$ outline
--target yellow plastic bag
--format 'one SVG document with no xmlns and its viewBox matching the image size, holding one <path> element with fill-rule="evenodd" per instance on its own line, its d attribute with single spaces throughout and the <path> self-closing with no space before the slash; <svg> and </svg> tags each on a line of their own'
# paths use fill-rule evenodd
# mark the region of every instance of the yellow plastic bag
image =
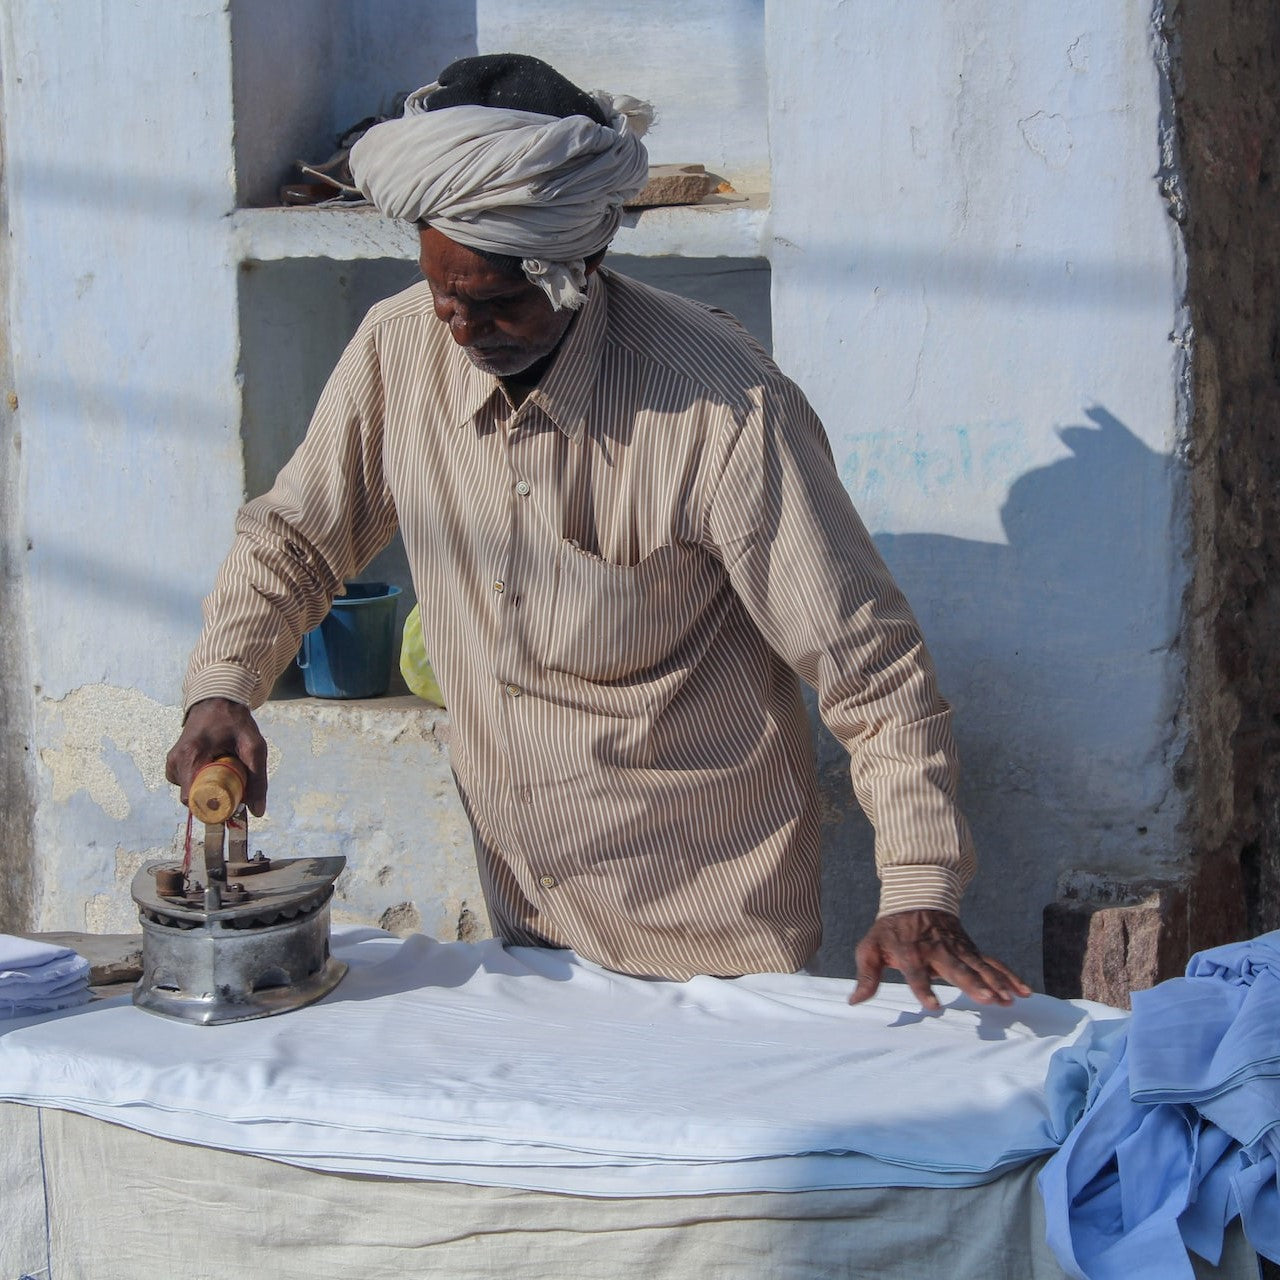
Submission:
<svg viewBox="0 0 1280 1280">
<path fill-rule="evenodd" d="M 443 695 L 429 662 L 422 630 L 419 606 L 415 604 L 406 619 L 403 631 L 400 659 L 400 671 L 408 687 L 415 695 L 440 707 L 445 707 Z"/>
</svg>

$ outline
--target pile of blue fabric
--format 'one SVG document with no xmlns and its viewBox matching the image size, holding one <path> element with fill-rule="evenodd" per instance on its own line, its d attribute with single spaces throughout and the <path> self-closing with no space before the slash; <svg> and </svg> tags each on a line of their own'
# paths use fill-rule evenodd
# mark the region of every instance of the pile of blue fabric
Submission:
<svg viewBox="0 0 1280 1280">
<path fill-rule="evenodd" d="M 1100 1074 L 1084 1115 L 1039 1177 L 1048 1217 L 1048 1240 L 1065 1271 L 1081 1280 L 1128 1280 L 1137 1275 L 1194 1280 L 1188 1250 L 1216 1265 L 1221 1255 L 1225 1228 L 1239 1216 L 1251 1246 L 1264 1256 L 1280 1263 L 1280 931 L 1246 942 L 1209 950 L 1193 957 L 1184 976 L 1135 995 L 1126 1043 L 1109 1075 Z"/>
<path fill-rule="evenodd" d="M 89 982 L 90 966 L 87 960 L 68 948 L 0 933 L 0 1018 L 23 1017 L 64 1009 L 85 1003 L 90 999 Z"/>
</svg>

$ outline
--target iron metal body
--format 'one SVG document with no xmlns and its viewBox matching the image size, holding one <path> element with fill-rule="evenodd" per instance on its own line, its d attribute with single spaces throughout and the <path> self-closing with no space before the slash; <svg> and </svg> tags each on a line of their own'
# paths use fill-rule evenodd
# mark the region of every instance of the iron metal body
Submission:
<svg viewBox="0 0 1280 1280">
<path fill-rule="evenodd" d="M 315 1001 L 333 989 L 347 971 L 347 965 L 331 957 L 329 946 L 329 909 L 335 880 L 345 866 L 344 857 L 308 858 L 279 861 L 235 859 L 228 864 L 213 856 L 222 834 L 207 823 L 205 845 L 207 885 L 201 885 L 177 862 L 150 862 L 137 873 L 131 889 L 143 929 L 143 974 L 133 990 L 134 1004 L 157 1014 L 204 1025 L 241 1021 L 285 1012 Z"/>
</svg>

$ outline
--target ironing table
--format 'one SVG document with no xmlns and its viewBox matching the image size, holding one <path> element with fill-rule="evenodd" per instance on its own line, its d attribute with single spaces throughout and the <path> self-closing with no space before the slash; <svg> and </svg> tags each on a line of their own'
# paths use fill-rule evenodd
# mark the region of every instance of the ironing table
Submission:
<svg viewBox="0 0 1280 1280">
<path fill-rule="evenodd" d="M 393 938 L 374 929 L 336 930 L 332 947 L 351 971 L 330 996 L 286 1016 L 212 1028 L 156 1018 L 122 996 L 45 1017 L 0 1023 L 0 1280 L 298 1277 L 605 1277 L 852 1277 L 1056 1280 L 1065 1274 L 1048 1249 L 1036 1175 L 1084 1109 L 1091 1066 L 1125 1025 L 1121 1011 L 1035 996 L 1009 1010 L 981 1008 L 951 992 L 940 1016 L 923 1015 L 904 988 L 885 987 L 873 1002 L 850 1009 L 846 982 L 792 974 L 665 984 L 611 974 L 566 952 Z M 1235 1229 L 1216 1268 L 1197 1262 L 1196 1276 L 1256 1277 L 1256 1258 Z"/>
</svg>

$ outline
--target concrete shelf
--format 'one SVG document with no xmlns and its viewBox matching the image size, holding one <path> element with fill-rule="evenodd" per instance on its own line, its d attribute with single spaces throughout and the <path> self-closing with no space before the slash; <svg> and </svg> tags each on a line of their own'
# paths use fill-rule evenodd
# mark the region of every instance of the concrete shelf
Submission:
<svg viewBox="0 0 1280 1280">
<path fill-rule="evenodd" d="M 387 724 L 378 722 L 378 717 L 395 717 L 397 727 L 386 737 L 389 742 L 399 733 L 409 732 L 447 737 L 451 721 L 446 709 L 410 694 L 393 692 L 380 697 L 359 699 L 332 699 L 298 695 L 272 696 L 255 714 L 274 723 L 284 719 L 310 725 L 346 725 L 360 729 L 385 729 Z"/>
<path fill-rule="evenodd" d="M 325 258 L 341 261 L 387 258 L 413 260 L 417 257 L 417 237 L 409 225 L 385 219 L 369 206 L 323 206 L 286 208 L 242 208 L 231 215 L 236 256 L 241 261 Z M 769 199 L 766 191 L 711 196 L 696 206 L 665 207 L 627 213 L 611 248 L 614 252 L 643 257 L 679 256 L 690 258 L 766 258 Z"/>
</svg>

